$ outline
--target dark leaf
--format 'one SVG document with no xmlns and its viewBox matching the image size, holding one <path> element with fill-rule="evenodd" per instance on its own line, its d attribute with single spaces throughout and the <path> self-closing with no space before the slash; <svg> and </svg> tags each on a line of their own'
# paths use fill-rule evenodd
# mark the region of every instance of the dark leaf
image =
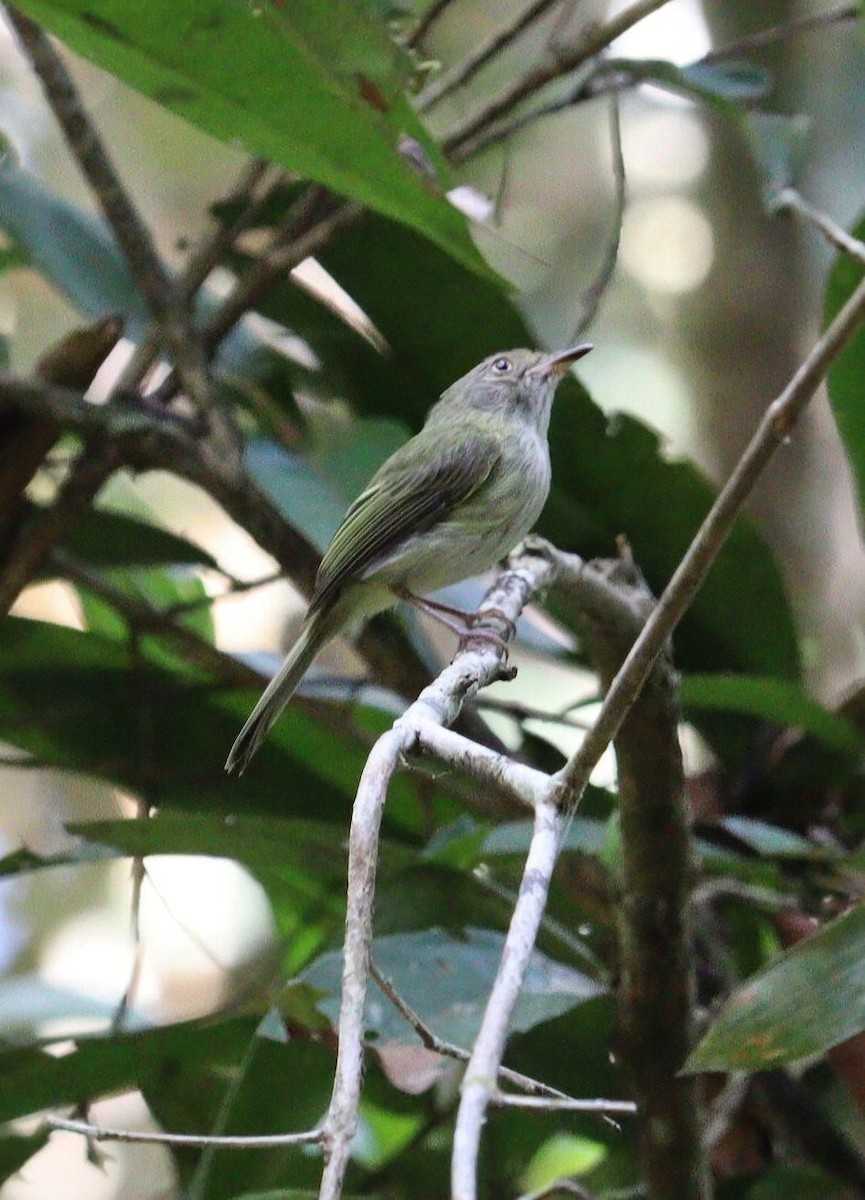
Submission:
<svg viewBox="0 0 865 1200">
<path fill-rule="evenodd" d="M 490 930 L 468 929 L 462 939 L 434 928 L 425 932 L 377 938 L 372 951 L 377 966 L 399 993 L 437 1035 L 460 1045 L 472 1045 L 498 966 L 504 942 L 502 934 Z M 535 951 L 512 1022 L 513 1031 L 523 1031 L 559 1015 L 604 992 L 602 986 L 579 971 L 556 962 Z M 382 1040 L 413 1043 L 417 1035 L 377 988 L 368 999 L 366 1022 Z M 305 982 L 327 993 L 320 1006 L 334 1022 L 337 1017 L 342 966 L 341 954 L 325 954 L 302 974 Z"/>
</svg>

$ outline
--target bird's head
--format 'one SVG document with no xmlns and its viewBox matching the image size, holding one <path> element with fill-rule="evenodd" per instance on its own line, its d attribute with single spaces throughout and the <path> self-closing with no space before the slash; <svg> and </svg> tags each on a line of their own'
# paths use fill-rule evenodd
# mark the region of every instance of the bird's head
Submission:
<svg viewBox="0 0 865 1200">
<path fill-rule="evenodd" d="M 449 406 L 455 404 L 498 413 L 532 423 L 545 435 L 547 430 L 552 402 L 557 385 L 571 364 L 589 352 L 593 345 L 586 343 L 562 351 L 547 353 L 522 348 L 499 352 L 488 357 L 450 387 L 443 395 L 442 401 Z"/>
</svg>

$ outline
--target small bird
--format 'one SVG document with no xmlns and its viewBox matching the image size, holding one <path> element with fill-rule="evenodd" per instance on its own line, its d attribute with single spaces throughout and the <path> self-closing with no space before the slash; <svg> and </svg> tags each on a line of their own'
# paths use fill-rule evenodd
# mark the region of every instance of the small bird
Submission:
<svg viewBox="0 0 865 1200">
<path fill-rule="evenodd" d="M 547 433 L 556 386 L 570 365 L 592 349 L 589 343 L 551 354 L 521 349 L 493 354 L 448 388 L 430 411 L 422 429 L 381 466 L 347 512 L 324 555 L 302 629 L 278 673 L 268 685 L 234 743 L 225 770 L 243 772 L 320 649 L 339 633 L 353 630 L 374 615 L 406 599 L 433 613 L 454 611 L 421 599 L 422 594 L 444 587 L 491 568 L 531 530 L 548 496 L 551 473 Z"/>
</svg>

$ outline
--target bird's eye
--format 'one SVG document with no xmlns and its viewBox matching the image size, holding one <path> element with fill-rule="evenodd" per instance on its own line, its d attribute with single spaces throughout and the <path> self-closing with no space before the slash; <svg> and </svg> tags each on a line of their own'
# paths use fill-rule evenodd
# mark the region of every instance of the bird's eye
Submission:
<svg viewBox="0 0 865 1200">
<path fill-rule="evenodd" d="M 512 370 L 513 364 L 507 357 L 501 357 L 492 362 L 492 369 L 499 374 L 505 374 Z"/>
</svg>

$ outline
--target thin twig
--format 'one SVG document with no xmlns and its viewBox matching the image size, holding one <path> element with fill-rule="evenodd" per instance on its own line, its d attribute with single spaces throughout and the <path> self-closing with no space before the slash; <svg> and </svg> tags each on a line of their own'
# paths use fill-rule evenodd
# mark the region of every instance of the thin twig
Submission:
<svg viewBox="0 0 865 1200">
<path fill-rule="evenodd" d="M 679 708 L 678 682 L 667 655 L 658 661 L 615 740 L 621 836 L 620 901 L 616 908 L 619 937 L 617 1002 L 620 1057 L 639 1109 L 638 1134 L 642 1175 L 653 1200 L 706 1200 L 709 1194 L 709 1166 L 701 1136 L 702 1081 L 678 1074 L 693 1045 L 696 977 L 690 893 L 695 861 L 678 736 Z M 616 585 L 621 615 L 613 622 L 607 604 L 598 610 L 582 602 L 579 618 L 586 650 L 604 687 L 609 685 L 643 625 L 653 602 L 650 591 L 628 555 L 606 566 L 610 583 Z M 559 603 L 568 603 L 563 572 L 557 585 Z M 585 598 L 584 570 L 576 581 Z"/>
<path fill-rule="evenodd" d="M 158 255 L 149 231 L 127 192 L 101 138 L 85 109 L 70 74 L 47 34 L 33 21 L 13 6 L 7 9 L 9 19 L 30 59 L 41 82 L 51 109 L 115 236 L 138 286 L 149 305 L 169 347 L 187 393 L 201 409 L 209 407 L 210 389 L 203 353 L 187 309 Z"/>
<path fill-rule="evenodd" d="M 342 995 L 338 1028 L 338 1051 L 332 1095 L 324 1123 L 325 1166 L 318 1200 L 339 1200 L 358 1120 L 363 1062 L 363 1034 L 364 1008 L 368 981 L 379 832 L 388 786 L 402 755 L 410 751 L 413 738 L 412 731 L 395 726 L 377 741 L 366 762 L 355 800 L 350 828 L 346 927 L 343 949 Z"/>
<path fill-rule="evenodd" d="M 415 27 L 406 39 L 406 44 L 411 48 L 420 43 L 427 34 L 432 26 L 454 0 L 433 0 L 418 21 Z"/>
<path fill-rule="evenodd" d="M 638 22 L 666 4 L 669 0 L 636 0 L 632 5 L 605 23 L 589 25 L 573 47 L 552 49 L 546 58 L 505 89 L 479 112 L 453 129 L 443 143 L 444 152 L 450 156 L 481 131 L 495 124 L 514 110 L 522 101 L 554 80 L 572 72 L 599 54 L 616 39 Z"/>
<path fill-rule="evenodd" d="M 496 1107 L 508 1107 L 550 1112 L 574 1112 L 603 1115 L 635 1116 L 638 1107 L 631 1101 L 617 1101 L 605 1099 L 576 1099 L 517 1095 L 495 1090 L 489 1097 L 489 1104 Z"/>
<path fill-rule="evenodd" d="M 51 417 L 63 428 L 74 431 L 91 443 L 95 442 L 113 454 L 112 471 L 122 464 L 137 470 L 164 469 L 201 487 L 282 566 L 284 572 L 307 596 L 312 591 L 320 559 L 318 552 L 282 515 L 234 456 L 226 456 L 206 437 L 202 437 L 194 422 L 151 406 L 149 402 L 125 395 L 122 405 L 89 405 L 81 395 L 68 389 L 16 377 L 0 370 L 0 404 Z M 359 651 L 377 674 L 382 684 L 402 696 L 416 695 L 428 681 L 430 675 L 407 636 L 393 622 L 374 617 L 358 640 Z M 98 462 L 91 462 L 96 477 L 81 501 L 86 505 L 104 481 L 105 471 L 97 471 Z M 60 535 L 67 529 L 60 509 L 56 516 Z M 482 721 L 473 727 L 473 736 L 483 739 Z"/>
<path fill-rule="evenodd" d="M 140 634 L 149 634 L 163 638 L 190 664 L 206 670 L 222 681 L 236 687 L 253 687 L 262 685 L 262 675 L 242 661 L 221 651 L 186 627 L 145 600 L 133 596 L 112 583 L 97 571 L 64 552 L 55 550 L 50 557 L 64 577 L 104 600 Z"/>
<path fill-rule="evenodd" d="M 269 165 L 263 159 L 252 159 L 244 168 L 236 182 L 221 202 L 232 206 L 248 202 L 234 222 L 219 222 L 191 253 L 175 284 L 177 293 L 190 303 L 211 272 L 231 248 L 240 232 L 254 219 L 257 207 L 249 198 Z M 115 392 L 133 389 L 141 383 L 156 358 L 160 340 L 157 330 L 145 335 L 139 343 L 116 383 Z"/>
<path fill-rule="evenodd" d="M 18 596 L 32 579 L 52 547 L 56 545 L 72 523 L 89 508 L 94 497 L 106 480 L 120 466 L 121 458 L 108 443 L 100 443 L 99 452 L 80 462 L 62 486 L 52 506 L 27 528 L 26 535 L 19 538 L 5 559 L 0 577 L 0 615 L 7 615 Z"/>
<path fill-rule="evenodd" d="M 792 430 L 833 363 L 838 358 L 865 316 L 865 283 L 864 279 L 813 347 L 780 395 L 770 404 L 761 423 L 695 537 L 609 689 L 592 730 L 557 777 L 563 806 L 570 807 L 581 795 L 591 772 L 610 742 L 614 738 L 650 672 L 654 662 L 691 603 L 728 538 L 738 516 L 776 450 L 787 442 Z"/>
<path fill-rule="evenodd" d="M 512 717 L 517 721 L 534 720 L 584 730 L 590 727 L 591 721 L 587 718 L 580 718 L 572 715 L 571 709 L 552 711 L 516 700 L 509 700 L 502 697 L 484 695 L 476 701 L 477 708 L 501 713 Z M 594 704 L 598 702 L 595 697 L 585 704 Z"/>
<path fill-rule="evenodd" d="M 216 595 L 205 595 L 174 603 L 163 610 L 165 617 L 176 617 L 198 611 L 203 608 L 208 608 L 221 601 L 227 599 L 280 582 L 285 578 L 283 571 L 276 571 L 251 580 L 239 580 L 226 576 L 228 583 L 226 590 Z"/>
<path fill-rule="evenodd" d="M 627 197 L 626 169 L 622 144 L 619 92 L 615 91 L 610 94 L 609 122 L 615 192 L 612 231 L 600 270 L 583 298 L 583 311 L 573 335 L 573 341 L 577 342 L 594 321 L 617 264 Z"/>
<path fill-rule="evenodd" d="M 451 1175 L 452 1200 L 475 1200 L 477 1193 L 477 1169 L 481 1135 L 488 1105 L 495 1092 L 495 1082 L 509 1030 L 511 1015 L 519 994 L 541 921 L 564 827 L 565 820 L 553 801 L 545 800 L 536 806 L 534 831 L 525 866 L 519 895 L 509 927 L 499 966 L 461 1088 L 461 1095 L 454 1133 Z"/>
<path fill-rule="evenodd" d="M 637 1107 L 632 1102 L 600 1099 L 581 1100 L 571 1097 L 552 1086 L 501 1065 L 498 1070 L 498 1078 L 520 1088 L 530 1096 L 571 1105 L 575 1111 L 620 1113 L 632 1115 Z M 462 1062 L 468 1062 L 472 1052 L 438 1037 L 397 991 L 390 980 L 370 961 L 370 974 L 384 994 L 415 1031 L 425 1048 L 444 1057 L 448 1057 Z M 503 1103 L 510 1102 L 506 1098 Z"/>
<path fill-rule="evenodd" d="M 262 255 L 204 328 L 204 337 L 208 353 L 212 354 L 243 315 L 251 309 L 272 286 L 307 258 L 319 251 L 330 242 L 335 235 L 357 223 L 366 211 L 362 206 L 353 202 L 344 202 L 321 217 L 298 229 L 292 237 L 284 242 L 279 241 Z"/>
<path fill-rule="evenodd" d="M 745 35 L 724 47 L 711 51 L 700 60 L 703 65 L 727 60 L 801 35 L 819 31 L 834 24 L 861 20 L 861 5 L 851 4 L 837 10 L 791 19 L 783 23 Z"/>
<path fill-rule="evenodd" d="M 512 43 L 526 29 L 561 0 L 534 0 L 530 5 L 509 24 L 496 31 L 480 42 L 460 60 L 429 83 L 418 96 L 415 107 L 421 112 L 425 112 L 444 97 L 469 82 L 488 61 Z"/>
<path fill-rule="evenodd" d="M 283 1134 L 232 1136 L 200 1135 L 164 1132 L 134 1131 L 96 1125 L 88 1122 L 49 1115 L 45 1120 L 50 1129 L 67 1131 L 82 1135 L 94 1141 L 114 1141 L 178 1146 L 246 1150 L 260 1148 L 272 1148 L 319 1143 L 323 1142 L 323 1132 L 319 1129 Z"/>
<path fill-rule="evenodd" d="M 795 188 L 787 187 L 780 190 L 772 199 L 773 209 L 780 212 L 793 212 L 815 226 L 828 242 L 861 264 L 865 266 L 865 243 L 853 237 L 842 227 L 825 214 L 820 212 L 807 203 Z"/>
</svg>

